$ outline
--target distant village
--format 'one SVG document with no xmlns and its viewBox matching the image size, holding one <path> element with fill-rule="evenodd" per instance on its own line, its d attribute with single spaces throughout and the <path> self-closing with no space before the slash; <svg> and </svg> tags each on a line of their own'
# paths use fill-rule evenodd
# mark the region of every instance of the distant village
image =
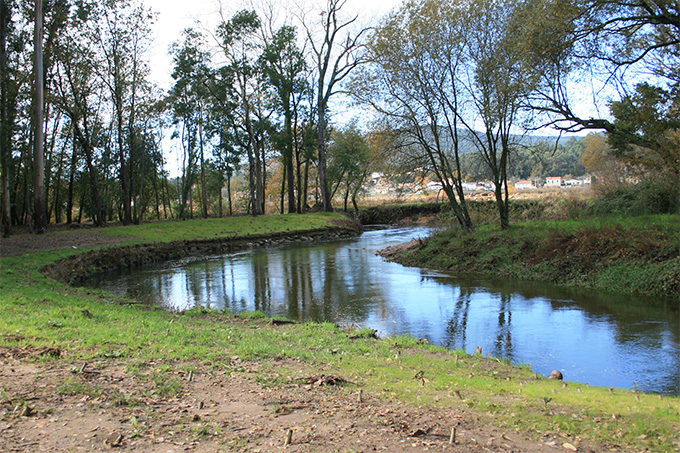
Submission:
<svg viewBox="0 0 680 453">
<path fill-rule="evenodd" d="M 419 194 L 435 194 L 442 190 L 442 184 L 437 181 L 430 181 L 426 179 L 419 182 L 397 183 L 381 173 L 373 172 L 370 177 L 365 187 L 367 195 L 381 195 L 399 193 L 406 195 Z M 586 175 L 581 177 L 569 178 L 558 176 L 529 180 L 521 180 L 511 183 L 511 188 L 518 192 L 542 189 L 562 189 L 587 187 L 598 182 L 601 178 L 591 175 Z M 470 193 L 489 192 L 494 190 L 494 184 L 490 181 L 462 182 L 463 191 Z"/>
</svg>

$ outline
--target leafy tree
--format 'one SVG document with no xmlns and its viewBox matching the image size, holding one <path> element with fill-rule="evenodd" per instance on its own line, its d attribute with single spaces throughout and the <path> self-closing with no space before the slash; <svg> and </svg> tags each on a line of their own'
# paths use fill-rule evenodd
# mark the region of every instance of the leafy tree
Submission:
<svg viewBox="0 0 680 453">
<path fill-rule="evenodd" d="M 580 158 L 580 162 L 587 173 L 601 172 L 605 170 L 608 162 L 611 158 L 609 154 L 609 147 L 607 143 L 607 138 L 603 134 L 591 133 L 583 138 L 584 146 L 583 153 Z"/>
<path fill-rule="evenodd" d="M 263 138 L 259 135 L 263 130 L 256 127 L 255 120 L 257 106 L 256 99 L 259 94 L 259 87 L 257 61 L 258 46 L 257 41 L 257 33 L 261 25 L 260 19 L 255 11 L 243 10 L 235 14 L 230 20 L 220 23 L 217 34 L 221 40 L 220 45 L 228 62 L 223 69 L 226 78 L 233 82 L 232 96 L 237 107 L 233 123 L 234 135 L 240 147 L 245 149 L 249 165 L 249 178 L 250 200 L 249 205 L 253 215 L 259 215 L 264 213 L 264 159 L 262 153 Z"/>
<path fill-rule="evenodd" d="M 88 41 L 85 31 L 85 22 L 91 19 L 89 15 L 91 10 L 84 7 L 73 18 L 73 23 L 65 31 L 61 37 L 56 52 L 57 63 L 55 73 L 56 83 L 54 97 L 55 106 L 65 113 L 69 119 L 73 132 L 74 139 L 83 155 L 90 185 L 83 194 L 88 194 L 88 203 L 95 225 L 100 226 L 106 223 L 100 193 L 100 177 L 97 160 L 100 146 L 105 142 L 105 135 L 101 107 L 104 100 L 103 87 L 97 73 L 96 56 Z M 85 198 L 81 197 L 81 208 Z"/>
<path fill-rule="evenodd" d="M 472 109 L 469 116 L 460 119 L 468 130 L 477 149 L 490 170 L 501 228 L 509 228 L 508 164 L 511 151 L 519 145 L 514 142 L 513 131 L 519 122 L 526 95 L 533 89 L 533 79 L 527 72 L 517 46 L 517 37 L 511 20 L 511 13 L 514 8 L 514 1 L 475 0 L 471 2 L 466 14 L 465 50 L 470 71 L 464 83 L 470 94 Z M 482 130 L 477 134 L 473 120 L 482 125 Z"/>
<path fill-rule="evenodd" d="M 296 42 L 297 38 L 295 28 L 290 26 L 282 26 L 274 35 L 269 43 L 265 46 L 260 59 L 264 74 L 277 93 L 278 103 L 284 118 L 283 129 L 280 138 L 284 168 L 284 172 L 287 176 L 288 198 L 288 211 L 292 213 L 298 211 L 295 200 L 295 174 L 293 166 L 294 143 L 293 132 L 293 122 L 295 111 L 303 92 L 306 88 L 306 81 L 303 76 L 306 65 L 302 52 L 297 48 Z"/>
<path fill-rule="evenodd" d="M 329 147 L 329 156 L 328 176 L 332 198 L 338 190 L 343 189 L 344 211 L 348 210 L 348 202 L 351 197 L 354 208 L 358 211 L 356 198 L 369 172 L 369 146 L 365 138 L 354 122 L 343 129 L 334 130 L 331 135 L 332 141 Z"/>
<path fill-rule="evenodd" d="M 1 212 L 3 236 L 7 237 L 11 234 L 10 187 L 10 164 L 12 157 L 12 138 L 14 134 L 16 111 L 16 99 L 18 94 L 16 78 L 17 68 L 12 66 L 12 49 L 12 41 L 17 38 L 17 34 L 12 19 L 16 5 L 14 1 L 1 1 L 0 6 L 0 170 L 1 174 L 0 185 L 2 214 Z"/>
<path fill-rule="evenodd" d="M 373 64 L 355 79 L 354 95 L 362 102 L 368 103 L 384 115 L 393 134 L 394 143 L 412 168 L 424 167 L 436 175 L 462 228 L 468 230 L 472 228 L 463 190 L 460 151 L 462 140 L 459 133 L 464 88 L 459 75 L 462 66 L 463 22 L 459 7 L 437 0 L 408 3 L 387 18 L 375 32 L 368 45 L 368 60 Z"/>
<path fill-rule="evenodd" d="M 175 136 L 181 137 L 183 149 L 179 215 L 182 219 L 187 217 L 187 205 L 196 176 L 199 154 L 202 149 L 203 110 L 207 91 L 204 84 L 208 71 L 207 63 L 209 54 L 203 49 L 204 39 L 202 35 L 193 29 L 184 29 L 184 41 L 173 44 L 173 61 L 175 65 L 172 75 L 175 83 L 170 92 L 171 104 L 175 124 L 179 126 L 180 130 Z M 193 216 L 193 212 L 189 212 L 188 216 Z"/>
<path fill-rule="evenodd" d="M 134 193 L 135 170 L 139 166 L 135 160 L 143 161 L 144 157 L 136 153 L 140 140 L 136 137 L 137 127 L 136 123 L 140 99 L 143 89 L 149 89 L 146 79 L 149 71 L 144 56 L 150 45 L 151 30 L 148 25 L 153 19 L 153 14 L 141 5 L 132 5 L 129 0 L 109 0 L 97 6 L 96 13 L 100 19 L 92 23 L 89 34 L 90 39 L 98 45 L 98 62 L 97 66 L 100 76 L 108 89 L 113 109 L 114 130 L 118 163 L 118 171 L 122 192 L 121 202 L 123 209 L 122 224 L 129 224 L 133 221 L 132 208 Z"/>
<path fill-rule="evenodd" d="M 680 177 L 680 96 L 678 96 L 679 85 L 671 91 L 644 83 L 640 83 L 636 88 L 635 93 L 611 103 L 611 111 L 615 119 L 614 124 L 617 132 L 609 134 L 609 142 L 612 147 L 613 154 L 617 157 L 633 164 L 641 164 L 648 169 L 658 171 L 668 171 L 676 178 Z"/>
</svg>

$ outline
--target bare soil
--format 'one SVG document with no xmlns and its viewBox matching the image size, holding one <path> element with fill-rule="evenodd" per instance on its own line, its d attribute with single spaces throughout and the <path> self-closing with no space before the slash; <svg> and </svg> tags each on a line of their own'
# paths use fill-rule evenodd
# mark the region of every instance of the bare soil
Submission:
<svg viewBox="0 0 680 453">
<path fill-rule="evenodd" d="M 59 226 L 51 225 L 50 232 L 40 235 L 32 234 L 25 228 L 15 227 L 12 236 L 5 238 L 0 238 L 0 256 L 12 256 L 39 250 L 51 250 L 69 248 L 75 249 L 80 248 L 87 248 L 111 246 L 120 244 L 127 239 L 113 237 L 93 232 L 91 227 L 70 228 L 65 226 Z M 68 231 L 68 234 L 53 234 Z"/>
<path fill-rule="evenodd" d="M 143 452 L 218 451 L 362 452 L 375 451 L 401 452 L 440 451 L 475 452 L 563 451 L 561 439 L 532 440 L 526 434 L 499 431 L 487 420 L 458 407 L 439 410 L 396 403 L 363 393 L 349 385 L 339 385 L 343 378 L 315 373 L 304 364 L 288 360 L 285 366 L 299 369 L 300 378 L 284 378 L 271 371 L 262 371 L 257 363 L 246 363 L 234 358 L 230 370 L 218 370 L 200 362 L 167 364 L 159 361 L 142 364 L 147 372 L 142 374 L 130 372 L 124 359 L 75 366 L 57 358 L 43 358 L 60 353 L 54 351 L 0 348 L 0 379 L 2 390 L 0 409 L 0 451 L 95 451 L 112 449 Z M 166 396 L 158 394 L 158 383 L 147 376 L 160 366 L 176 369 L 168 379 L 178 382 L 178 391 Z M 456 442 L 451 442 L 451 427 L 456 427 Z M 183 371 L 188 366 L 197 367 L 191 374 Z"/>
</svg>

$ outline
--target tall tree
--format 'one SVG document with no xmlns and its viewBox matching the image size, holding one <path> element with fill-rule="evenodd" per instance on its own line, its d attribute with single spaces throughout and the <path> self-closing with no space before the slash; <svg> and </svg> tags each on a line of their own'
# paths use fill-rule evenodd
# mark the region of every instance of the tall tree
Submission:
<svg viewBox="0 0 680 453">
<path fill-rule="evenodd" d="M 260 215 L 264 213 L 264 161 L 261 151 L 262 140 L 254 118 L 257 112 L 256 98 L 259 94 L 259 87 L 257 65 L 257 33 L 261 25 L 259 17 L 255 11 L 244 10 L 235 14 L 230 20 L 224 21 L 218 26 L 218 35 L 221 40 L 220 45 L 227 59 L 227 63 L 224 70 L 233 81 L 234 90 L 232 94 L 236 100 L 238 121 L 233 123 L 235 132 L 234 136 L 240 141 L 240 145 L 245 149 L 249 165 L 250 208 L 253 215 Z"/>
<path fill-rule="evenodd" d="M 1 211 L 3 236 L 8 237 L 11 233 L 10 190 L 10 164 L 14 123 L 13 114 L 14 96 L 11 88 L 10 71 L 8 60 L 8 39 L 12 26 L 12 17 L 15 6 L 13 1 L 1 1 L 0 6 L 0 170 L 1 176 L 0 183 L 1 199 L 0 203 Z"/>
<path fill-rule="evenodd" d="M 363 28 L 353 33 L 351 28 L 357 22 L 358 16 L 356 15 L 348 19 L 341 18 L 340 13 L 347 0 L 327 0 L 326 8 L 321 13 L 322 20 L 320 38 L 316 38 L 312 24 L 305 24 L 307 34 L 313 53 L 315 68 L 317 72 L 316 102 L 318 145 L 318 164 L 319 182 L 324 212 L 332 212 L 331 196 L 326 174 L 327 168 L 326 150 L 327 146 L 327 118 L 330 98 L 338 92 L 338 85 L 350 75 L 363 61 L 361 53 L 364 47 L 363 39 L 369 29 Z"/>
<path fill-rule="evenodd" d="M 47 225 L 46 210 L 44 150 L 44 73 L 43 50 L 43 15 L 42 0 L 35 0 L 34 56 L 34 107 L 35 111 L 34 120 L 34 150 L 33 154 L 34 162 L 34 224 L 36 233 L 40 234 L 44 233 Z"/>
<path fill-rule="evenodd" d="M 134 5 L 128 0 L 110 0 L 98 5 L 99 20 L 93 22 L 90 31 L 90 39 L 98 44 L 99 65 L 97 65 L 101 78 L 108 88 L 112 102 L 116 150 L 118 163 L 118 173 L 121 185 L 122 196 L 120 197 L 123 210 L 123 223 L 128 224 L 133 221 L 132 210 L 134 171 L 136 166 L 134 160 L 136 118 L 138 97 L 148 72 L 144 55 L 149 46 L 151 33 L 148 23 L 154 18 L 150 11 L 139 5 Z"/>
<path fill-rule="evenodd" d="M 353 93 L 360 101 L 369 103 L 385 116 L 394 137 L 394 147 L 401 153 L 412 168 L 423 167 L 435 174 L 445 193 L 460 225 L 465 231 L 472 228 L 462 185 L 463 176 L 461 167 L 460 150 L 463 138 L 459 134 L 465 89 L 460 79 L 462 68 L 464 20 L 459 5 L 437 0 L 425 0 L 420 2 L 410 2 L 388 17 L 375 32 L 368 46 L 368 59 L 373 65 L 365 70 L 355 81 L 360 84 L 354 88 Z"/>
<path fill-rule="evenodd" d="M 294 144 L 293 131 L 293 120 L 296 106 L 295 97 L 300 97 L 302 92 L 306 87 L 306 82 L 302 75 L 306 65 L 302 52 L 297 47 L 296 43 L 297 35 L 294 27 L 288 26 L 283 26 L 275 33 L 270 42 L 266 45 L 260 58 L 264 74 L 276 91 L 279 105 L 284 118 L 283 130 L 280 138 L 284 169 L 287 178 L 288 198 L 288 211 L 292 213 L 297 211 L 295 199 L 295 173 L 293 165 Z"/>
<path fill-rule="evenodd" d="M 208 72 L 208 54 L 204 47 L 204 37 L 198 32 L 192 29 L 185 29 L 183 33 L 184 37 L 182 42 L 173 43 L 173 57 L 174 67 L 172 75 L 175 82 L 170 91 L 170 101 L 175 124 L 180 128 L 174 135 L 181 138 L 183 152 L 182 157 L 182 171 L 180 195 L 180 208 L 179 217 L 184 218 L 193 216 L 193 212 L 187 212 L 187 205 L 196 176 L 199 155 L 201 124 L 206 93 L 205 82 Z"/>
<path fill-rule="evenodd" d="M 529 76 L 518 48 L 517 37 L 511 25 L 512 12 L 515 7 L 515 0 L 475 0 L 470 2 L 466 12 L 465 49 L 467 62 L 470 72 L 463 77 L 471 102 L 471 108 L 467 117 L 459 114 L 461 121 L 470 133 L 474 144 L 490 170 L 492 179 L 501 228 L 506 229 L 510 224 L 509 211 L 508 166 L 511 149 L 517 145 L 513 141 L 513 133 L 518 125 L 526 97 L 533 88 L 533 78 Z M 479 123 L 483 129 L 479 132 L 475 130 Z"/>
</svg>

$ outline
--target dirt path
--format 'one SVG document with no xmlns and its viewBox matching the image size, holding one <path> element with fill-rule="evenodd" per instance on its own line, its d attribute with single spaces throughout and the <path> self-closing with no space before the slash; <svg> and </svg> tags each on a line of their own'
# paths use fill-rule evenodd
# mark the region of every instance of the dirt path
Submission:
<svg viewBox="0 0 680 453">
<path fill-rule="evenodd" d="M 200 363 L 165 364 L 152 362 L 131 365 L 120 359 L 71 367 L 59 358 L 36 363 L 31 357 L 49 352 L 2 348 L 0 352 L 0 379 L 2 391 L 0 410 L 0 451 L 94 451 L 112 449 L 149 452 L 210 451 L 368 452 L 453 451 L 461 452 L 564 451 L 560 439 L 531 440 L 519 433 L 497 431 L 490 423 L 458 407 L 445 410 L 435 410 L 392 403 L 359 392 L 351 386 L 330 385 L 334 379 L 310 374 L 303 363 L 287 362 L 286 366 L 300 367 L 300 379 L 283 378 L 274 372 L 261 373 L 257 364 L 234 361 L 230 370 L 211 369 Z M 456 426 L 456 443 L 450 443 L 451 426 Z M 186 373 L 187 366 L 196 366 L 196 372 Z"/>
<path fill-rule="evenodd" d="M 29 234 L 23 230 L 7 238 L 0 238 L 0 257 L 18 255 L 24 253 L 40 250 L 50 250 L 68 248 L 86 248 L 101 247 L 121 244 L 124 240 L 129 240 L 129 238 L 118 238 L 96 233 L 95 229 L 87 229 L 67 230 L 61 229 L 41 235 Z"/>
</svg>

